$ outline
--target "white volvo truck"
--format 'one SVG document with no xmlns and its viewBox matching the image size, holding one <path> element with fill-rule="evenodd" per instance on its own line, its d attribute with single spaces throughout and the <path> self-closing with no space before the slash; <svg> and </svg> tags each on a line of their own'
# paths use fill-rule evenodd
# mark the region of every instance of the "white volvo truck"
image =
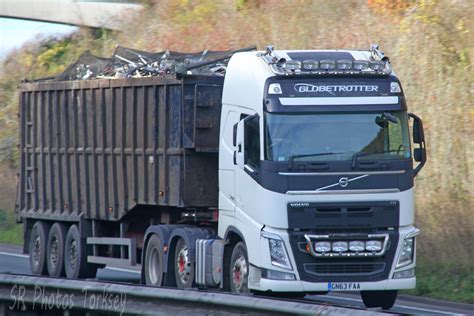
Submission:
<svg viewBox="0 0 474 316">
<path fill-rule="evenodd" d="M 251 291 L 293 296 L 334 291 L 359 291 L 366 306 L 390 308 L 396 300 L 397 290 L 415 288 L 415 239 L 419 232 L 414 226 L 414 179 L 426 161 L 425 145 L 422 122 L 416 115 L 408 113 L 402 87 L 389 62 L 376 45 L 369 50 L 275 50 L 240 52 L 230 58 L 224 76 L 196 76 L 186 70 L 177 77 L 34 83 L 23 85 L 20 106 L 22 155 L 17 209 L 25 230 L 25 252 L 30 252 L 33 273 L 74 278 L 88 276 L 104 265 L 113 263 L 142 264 L 142 282 L 152 286 L 220 288 L 240 293 Z M 50 113 L 53 103 L 58 109 Z"/>
</svg>

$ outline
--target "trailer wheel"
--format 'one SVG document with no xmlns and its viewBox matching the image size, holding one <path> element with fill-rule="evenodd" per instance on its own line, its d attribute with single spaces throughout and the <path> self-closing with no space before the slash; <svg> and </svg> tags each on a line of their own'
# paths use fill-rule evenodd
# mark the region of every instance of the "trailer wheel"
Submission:
<svg viewBox="0 0 474 316">
<path fill-rule="evenodd" d="M 47 263 L 47 268 L 49 276 L 54 277 L 60 277 L 65 275 L 64 256 L 65 243 L 66 233 L 66 229 L 63 223 L 56 222 L 51 228 L 49 232 L 46 251 L 47 257 L 46 259 Z"/>
<path fill-rule="evenodd" d="M 145 281 L 146 285 L 159 287 L 162 286 L 164 269 L 164 263 L 163 242 L 157 235 L 153 234 L 148 242 L 146 249 L 145 256 L 144 270 L 145 276 Z"/>
<path fill-rule="evenodd" d="M 76 224 L 73 224 L 69 229 L 67 233 L 65 245 L 65 270 L 67 278 L 73 279 L 84 278 L 94 278 L 96 274 L 98 267 L 97 265 L 87 263 L 87 259 L 86 246 L 82 239 L 78 228 Z"/>
<path fill-rule="evenodd" d="M 32 229 L 29 244 L 30 265 L 33 275 L 47 275 L 46 254 L 46 248 L 48 232 L 47 233 L 48 228 L 46 224 L 40 221 L 36 221 Z"/>
<path fill-rule="evenodd" d="M 238 242 L 235 246 L 232 253 L 230 263 L 229 275 L 230 279 L 230 288 L 231 292 L 236 293 L 249 293 L 248 285 L 249 267 L 248 261 L 247 250 L 244 242 Z"/>
<path fill-rule="evenodd" d="M 361 296 L 365 306 L 368 308 L 372 308 L 379 307 L 386 310 L 391 309 L 395 303 L 397 298 L 398 291 L 394 290 L 388 290 L 386 291 L 361 291 Z"/>
<path fill-rule="evenodd" d="M 184 239 L 180 238 L 179 239 L 176 245 L 175 252 L 174 260 L 175 264 L 175 275 L 177 287 L 180 289 L 190 288 L 193 287 L 194 282 L 195 266 L 191 259 L 189 248 Z"/>
</svg>

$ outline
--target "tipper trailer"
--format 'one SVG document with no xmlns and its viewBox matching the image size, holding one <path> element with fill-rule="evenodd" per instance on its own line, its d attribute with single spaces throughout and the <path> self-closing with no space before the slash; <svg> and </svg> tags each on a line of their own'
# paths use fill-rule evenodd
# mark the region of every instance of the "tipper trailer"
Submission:
<svg viewBox="0 0 474 316">
<path fill-rule="evenodd" d="M 366 306 L 390 308 L 396 300 L 397 290 L 415 287 L 415 237 L 420 231 L 414 227 L 414 178 L 426 161 L 425 144 L 422 123 L 418 116 L 408 113 L 401 85 L 388 60 L 375 45 L 369 50 L 332 50 L 278 51 L 269 46 L 265 51 L 235 52 L 226 66 L 225 75 L 197 75 L 185 70 L 177 74 L 140 78 L 24 83 L 20 92 L 21 156 L 17 212 L 24 227 L 24 252 L 29 253 L 33 274 L 76 278 L 94 276 L 98 268 L 110 264 L 141 265 L 143 283 L 153 286 L 220 288 L 234 292 L 269 292 L 292 296 L 333 291 L 360 291 Z M 413 120 L 411 141 L 409 120 Z M 412 160 L 419 162 L 414 169 Z"/>
</svg>

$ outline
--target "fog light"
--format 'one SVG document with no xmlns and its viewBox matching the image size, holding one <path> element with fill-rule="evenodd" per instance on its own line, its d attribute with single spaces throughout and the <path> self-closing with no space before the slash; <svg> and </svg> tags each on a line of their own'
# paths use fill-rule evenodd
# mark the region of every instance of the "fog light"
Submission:
<svg viewBox="0 0 474 316">
<path fill-rule="evenodd" d="M 413 269 L 410 269 L 402 271 L 398 272 L 395 272 L 393 275 L 393 279 L 399 279 L 406 278 L 410 278 L 415 276 L 415 270 Z"/>
<path fill-rule="evenodd" d="M 372 252 L 377 252 L 382 250 L 382 242 L 380 241 L 375 240 L 371 240 L 366 242 L 365 249 Z"/>
<path fill-rule="evenodd" d="M 330 251 L 331 250 L 331 246 L 330 242 L 316 242 L 315 245 L 315 251 L 321 253 L 325 253 Z"/>
<path fill-rule="evenodd" d="M 354 252 L 360 252 L 365 250 L 365 245 L 363 241 L 351 241 L 349 244 L 349 249 Z"/>
<path fill-rule="evenodd" d="M 290 273 L 288 273 L 272 270 L 267 269 L 263 269 L 262 272 L 262 278 L 277 280 L 294 280 L 296 279 L 294 274 Z"/>
<path fill-rule="evenodd" d="M 335 252 L 346 252 L 348 249 L 348 243 L 344 241 L 340 241 L 338 242 L 333 242 L 332 246 L 332 250 Z"/>
</svg>

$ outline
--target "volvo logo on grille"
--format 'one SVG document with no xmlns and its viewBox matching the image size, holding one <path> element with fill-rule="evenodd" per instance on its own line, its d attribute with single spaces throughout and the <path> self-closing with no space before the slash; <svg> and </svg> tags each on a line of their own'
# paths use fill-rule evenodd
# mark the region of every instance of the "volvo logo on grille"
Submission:
<svg viewBox="0 0 474 316">
<path fill-rule="evenodd" d="M 348 183 L 349 183 L 349 181 L 348 177 L 343 177 L 339 179 L 339 185 L 343 188 L 347 187 Z"/>
</svg>

